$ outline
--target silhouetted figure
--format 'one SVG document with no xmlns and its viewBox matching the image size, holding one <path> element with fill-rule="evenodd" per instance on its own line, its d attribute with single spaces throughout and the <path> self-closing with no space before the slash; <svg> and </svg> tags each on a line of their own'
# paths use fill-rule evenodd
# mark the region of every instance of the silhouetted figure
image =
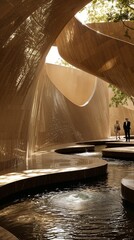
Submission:
<svg viewBox="0 0 134 240">
<path fill-rule="evenodd" d="M 129 118 L 126 118 L 124 124 L 123 122 L 123 127 L 125 134 L 126 141 L 130 141 L 130 128 L 131 124 L 129 120 L 127 119 Z"/>
</svg>

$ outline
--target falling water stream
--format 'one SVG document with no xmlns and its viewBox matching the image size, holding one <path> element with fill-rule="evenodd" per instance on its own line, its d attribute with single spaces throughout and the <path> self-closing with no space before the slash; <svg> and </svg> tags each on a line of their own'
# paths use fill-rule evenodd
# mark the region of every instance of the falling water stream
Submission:
<svg viewBox="0 0 134 240">
<path fill-rule="evenodd" d="M 117 239 L 124 240 L 134 240 L 134 207 L 124 205 L 120 195 L 121 179 L 130 173 L 132 174 L 134 170 L 134 165 L 132 161 L 109 160 L 108 161 L 108 176 L 104 179 L 97 181 L 91 181 L 87 183 L 81 183 L 60 189 L 54 189 L 56 190 L 37 194 L 33 196 L 29 196 L 25 199 L 17 200 L 11 205 L 1 209 L 0 216 L 0 225 L 6 228 L 21 240 L 64 240 L 62 239 L 75 240 L 113 240 Z"/>
</svg>

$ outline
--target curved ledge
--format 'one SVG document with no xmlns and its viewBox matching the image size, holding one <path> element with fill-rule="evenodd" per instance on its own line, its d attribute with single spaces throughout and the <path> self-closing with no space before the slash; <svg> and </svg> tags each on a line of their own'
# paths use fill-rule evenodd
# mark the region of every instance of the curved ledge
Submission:
<svg viewBox="0 0 134 240">
<path fill-rule="evenodd" d="M 74 155 L 70 157 L 66 155 L 66 159 L 62 154 L 51 153 L 44 155 L 44 158 L 41 157 L 41 162 L 35 163 L 34 169 L 25 170 L 20 172 L 14 172 L 3 175 L 0 176 L 0 201 L 16 195 L 17 194 L 25 192 L 29 192 L 36 189 L 43 187 L 52 187 L 58 184 L 68 183 L 70 182 L 89 179 L 89 178 L 100 177 L 107 174 L 107 162 L 98 158 L 91 158 Z M 40 168 L 36 168 L 39 163 Z M 35 162 L 37 161 L 34 159 Z"/>
<path fill-rule="evenodd" d="M 110 140 L 106 139 L 100 139 L 99 141 L 97 140 L 91 140 L 83 142 L 77 142 L 76 144 L 82 145 L 80 144 L 84 145 L 82 144 L 88 144 L 101 145 L 106 145 L 108 141 L 109 142 L 112 142 L 114 140 L 108 139 Z"/>
<path fill-rule="evenodd" d="M 110 158 L 124 160 L 132 160 L 133 162 L 134 158 L 134 147 L 114 147 L 116 148 L 112 147 L 114 148 L 110 148 L 104 149 L 102 151 L 102 157 L 105 158 Z"/>
<path fill-rule="evenodd" d="M 134 204 L 134 174 L 133 176 L 129 175 L 131 176 L 128 176 L 122 179 L 121 184 L 121 192 L 123 200 L 124 200 L 129 203 Z"/>
<path fill-rule="evenodd" d="M 90 152 L 95 150 L 95 146 L 93 145 L 82 145 L 84 146 L 80 145 L 82 146 L 75 146 L 63 148 L 57 149 L 54 151 L 61 154 L 74 154 L 79 153 Z"/>
<path fill-rule="evenodd" d="M 114 141 L 116 142 L 106 142 L 106 146 L 107 148 L 120 147 L 130 147 L 134 146 L 134 142 L 126 142 L 116 141 L 118 142 Z"/>
</svg>

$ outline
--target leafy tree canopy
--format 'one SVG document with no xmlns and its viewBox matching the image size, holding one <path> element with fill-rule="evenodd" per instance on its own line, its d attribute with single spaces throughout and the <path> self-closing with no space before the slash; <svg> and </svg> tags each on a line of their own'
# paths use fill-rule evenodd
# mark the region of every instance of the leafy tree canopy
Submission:
<svg viewBox="0 0 134 240">
<path fill-rule="evenodd" d="M 116 22 L 126 20 L 134 21 L 134 1 L 132 0 L 93 0 L 86 8 L 88 13 L 88 17 L 87 21 L 90 22 L 110 22 L 108 21 Z"/>
<path fill-rule="evenodd" d="M 113 95 L 111 99 L 111 101 L 109 105 L 110 107 L 114 106 L 112 107 L 118 107 L 120 105 L 128 105 L 128 100 L 130 100 L 134 105 L 134 97 L 130 96 L 129 96 L 114 86 L 115 85 L 109 84 L 109 87 L 112 89 Z"/>
</svg>

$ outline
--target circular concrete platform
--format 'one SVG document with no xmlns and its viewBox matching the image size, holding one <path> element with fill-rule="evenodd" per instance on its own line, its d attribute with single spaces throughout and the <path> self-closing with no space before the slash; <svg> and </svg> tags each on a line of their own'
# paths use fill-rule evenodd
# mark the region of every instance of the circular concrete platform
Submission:
<svg viewBox="0 0 134 240">
<path fill-rule="evenodd" d="M 127 147 L 125 146 L 130 147 L 134 146 L 134 141 L 129 142 L 123 141 L 115 141 L 113 142 L 106 142 L 106 146 L 107 148 L 118 147 Z"/>
<path fill-rule="evenodd" d="M 121 184 L 121 193 L 123 200 L 127 201 L 129 203 L 134 204 L 134 174 L 129 176 L 128 176 L 122 179 Z"/>
<path fill-rule="evenodd" d="M 30 191 L 41 188 L 45 189 L 54 186 L 59 186 L 59 184 L 71 183 L 75 181 L 81 181 L 91 178 L 95 178 L 97 179 L 102 176 L 107 175 L 107 165 L 108 165 L 107 161 L 101 159 L 96 157 L 80 156 L 73 154 L 71 156 L 66 154 L 60 154 L 56 152 L 56 149 L 60 149 L 60 147 L 64 149 L 68 146 L 68 149 L 75 145 L 67 145 L 63 147 L 62 145 L 57 148 L 49 149 L 47 152 L 46 149 L 33 153 L 27 161 L 27 165 L 21 166 L 18 165 L 18 169 L 14 169 L 16 170 L 11 172 L 11 171 L 0 176 L 0 201 L 3 201 L 3 199 L 8 199 L 8 198 L 20 193 Z"/>
<path fill-rule="evenodd" d="M 61 154 L 74 154 L 78 153 L 91 152 L 95 150 L 95 146 L 93 145 L 86 145 L 82 144 L 84 145 L 79 145 L 81 146 L 77 145 L 72 146 L 68 147 L 70 146 L 66 147 L 57 149 L 54 151 Z"/>
<path fill-rule="evenodd" d="M 124 160 L 133 160 L 134 162 L 134 147 L 118 147 L 114 148 L 115 147 L 111 148 L 107 148 L 102 150 L 102 157 L 105 158 L 110 158 Z"/>
</svg>

